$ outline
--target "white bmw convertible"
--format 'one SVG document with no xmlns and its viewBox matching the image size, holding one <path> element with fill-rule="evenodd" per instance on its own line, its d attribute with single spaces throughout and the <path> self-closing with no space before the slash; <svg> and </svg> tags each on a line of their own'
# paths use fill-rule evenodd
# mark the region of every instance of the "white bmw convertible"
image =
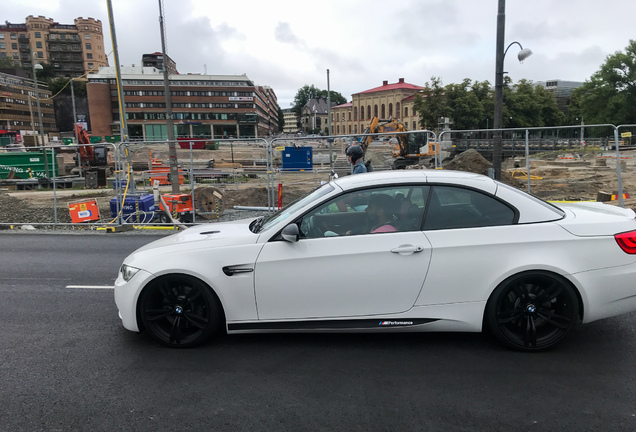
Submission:
<svg viewBox="0 0 636 432">
<path fill-rule="evenodd" d="M 448 171 L 409 170 L 371 173 L 335 179 L 269 217 L 196 226 L 141 247 L 125 259 L 115 284 L 115 299 L 124 328 L 136 332 L 145 331 L 164 345 L 189 348 L 207 340 L 216 333 L 317 331 L 378 332 L 415 331 L 478 332 L 488 329 L 506 346 L 523 351 L 539 351 L 556 345 L 576 325 L 636 310 L 636 223 L 634 211 L 600 203 L 549 204 L 512 187 L 477 174 Z"/>
</svg>

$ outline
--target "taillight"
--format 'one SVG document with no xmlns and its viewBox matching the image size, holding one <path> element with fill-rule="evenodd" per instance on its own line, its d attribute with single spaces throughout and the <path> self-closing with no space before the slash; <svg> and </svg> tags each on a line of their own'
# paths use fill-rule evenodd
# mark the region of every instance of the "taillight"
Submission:
<svg viewBox="0 0 636 432">
<path fill-rule="evenodd" d="M 620 247 L 625 253 L 630 254 L 636 254 L 636 231 L 630 231 L 628 232 L 621 233 L 614 235 L 616 241 Z"/>
</svg>

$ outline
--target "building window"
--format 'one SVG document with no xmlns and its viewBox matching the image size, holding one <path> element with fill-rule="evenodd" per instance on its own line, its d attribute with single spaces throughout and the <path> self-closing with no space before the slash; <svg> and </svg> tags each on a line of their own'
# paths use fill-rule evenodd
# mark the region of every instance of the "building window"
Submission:
<svg viewBox="0 0 636 432">
<path fill-rule="evenodd" d="M 5 34 L 4 33 L 0 33 L 0 39 L 4 39 L 5 38 Z"/>
<path fill-rule="evenodd" d="M 39 32 L 35 32 L 35 38 L 41 38 L 41 33 Z"/>
<path fill-rule="evenodd" d="M 408 117 L 408 107 L 404 107 L 404 117 Z"/>
<path fill-rule="evenodd" d="M 85 47 L 87 50 L 91 50 L 92 48 L 91 44 L 90 43 L 86 43 L 85 46 Z"/>
<path fill-rule="evenodd" d="M 4 52 L 0 52 L 0 58 L 6 58 L 6 53 Z"/>
<path fill-rule="evenodd" d="M 60 34 L 59 37 L 59 39 L 64 40 L 66 40 L 66 34 Z"/>
<path fill-rule="evenodd" d="M 382 104 L 381 109 L 381 116 L 383 119 L 387 117 L 386 116 L 385 106 L 386 105 Z"/>
<path fill-rule="evenodd" d="M 5 43 L 3 42 L 1 43 L 0 44 L 0 49 L 5 49 Z"/>
<path fill-rule="evenodd" d="M 89 39 L 91 38 L 89 33 L 86 33 L 84 36 L 84 38 L 88 40 Z"/>
<path fill-rule="evenodd" d="M 16 43 L 12 43 L 11 46 L 13 50 L 17 50 L 18 48 L 18 44 Z"/>
<path fill-rule="evenodd" d="M 89 27 L 88 26 L 84 26 L 84 30 L 89 30 Z"/>
<path fill-rule="evenodd" d="M 378 105 L 374 105 L 374 117 L 378 117 Z"/>
<path fill-rule="evenodd" d="M 93 59 L 93 54 L 91 53 L 87 53 L 87 59 Z"/>
<path fill-rule="evenodd" d="M 389 105 L 389 117 L 392 117 L 393 115 L 393 106 L 391 102 Z"/>
<path fill-rule="evenodd" d="M 43 53 L 42 51 L 38 51 L 37 53 L 37 57 L 39 58 L 43 58 Z"/>
<path fill-rule="evenodd" d="M 11 32 L 10 37 L 12 40 L 16 40 L 17 38 L 17 34 L 13 33 L 12 34 Z"/>
<path fill-rule="evenodd" d="M 88 67 L 89 69 L 93 69 L 93 63 L 88 63 Z"/>
<path fill-rule="evenodd" d="M 396 105 L 396 116 L 399 118 L 401 112 L 400 110 L 401 106 L 400 108 L 400 104 L 399 101 Z"/>
<path fill-rule="evenodd" d="M 371 119 L 371 108 L 369 104 L 367 107 L 367 119 Z"/>
<path fill-rule="evenodd" d="M 351 113 L 349 110 L 348 115 L 348 121 L 351 121 Z"/>
<path fill-rule="evenodd" d="M 357 107 L 354 107 L 354 121 L 357 121 L 358 113 Z"/>
<path fill-rule="evenodd" d="M 41 41 L 37 41 L 36 44 L 36 48 L 37 48 L 41 49 L 42 47 L 42 43 Z"/>
</svg>

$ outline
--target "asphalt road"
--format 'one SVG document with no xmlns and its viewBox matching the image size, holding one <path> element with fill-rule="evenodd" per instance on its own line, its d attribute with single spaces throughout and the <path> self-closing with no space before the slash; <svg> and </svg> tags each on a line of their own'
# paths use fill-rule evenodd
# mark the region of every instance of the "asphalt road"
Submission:
<svg viewBox="0 0 636 432">
<path fill-rule="evenodd" d="M 145 336 L 128 333 L 120 325 L 111 289 L 70 289 L 68 285 L 112 285 L 123 256 L 154 237 L 116 234 L 86 235 L 0 234 L 1 253 L 0 294 L 0 431 L 476 431 L 636 431 L 636 313 L 580 327 L 554 351 L 538 354 L 524 354 L 507 350 L 480 334 L 327 335 L 313 334 L 227 336 L 194 350 L 164 349 Z"/>
</svg>

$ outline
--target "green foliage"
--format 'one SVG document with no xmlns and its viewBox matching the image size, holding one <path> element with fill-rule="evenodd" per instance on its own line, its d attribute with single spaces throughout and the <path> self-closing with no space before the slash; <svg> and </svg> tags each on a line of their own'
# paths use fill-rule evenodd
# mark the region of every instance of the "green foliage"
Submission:
<svg viewBox="0 0 636 432">
<path fill-rule="evenodd" d="M 301 113 L 304 106 L 310 99 L 318 97 L 318 95 L 321 90 L 313 85 L 305 85 L 297 91 L 297 93 L 295 96 L 293 105 L 292 110 L 296 115 L 297 118 L 300 119 Z"/>
<path fill-rule="evenodd" d="M 636 118 L 636 67 L 636 40 L 631 40 L 624 52 L 617 52 L 607 57 L 605 62 L 595 74 L 581 87 L 574 90 L 573 98 L 577 104 L 573 106 L 586 124 L 636 124 Z"/>
<path fill-rule="evenodd" d="M 464 79 L 460 84 L 450 84 L 442 87 L 440 78 L 433 77 L 421 94 L 416 96 L 415 109 L 420 115 L 420 123 L 427 129 L 437 130 L 439 117 L 451 117 L 454 130 L 484 129 L 492 128 L 494 107 L 494 92 L 488 80 L 481 82 L 477 81 L 473 83 L 470 79 Z M 511 79 L 505 76 L 504 85 L 503 127 L 559 126 L 564 122 L 564 115 L 558 108 L 554 94 L 548 91 L 543 86 L 535 86 L 531 81 L 523 80 L 513 85 Z"/>
<path fill-rule="evenodd" d="M 504 113 L 503 123 L 504 127 L 510 127 L 514 128 L 525 127 L 541 127 L 558 126 L 562 124 L 565 117 L 563 113 L 558 108 L 554 94 L 546 90 L 543 86 L 535 85 L 530 81 L 524 79 L 512 86 L 512 90 L 504 93 L 504 103 L 506 110 Z"/>
<path fill-rule="evenodd" d="M 338 92 L 332 90 L 328 92 L 327 90 L 321 90 L 313 85 L 305 85 L 297 91 L 292 108 L 292 111 L 296 114 L 296 118 L 300 119 L 302 109 L 309 100 L 313 98 L 323 98 L 327 99 L 328 94 L 330 94 L 332 104 L 337 105 L 343 104 L 347 102 L 347 99 Z"/>
<path fill-rule="evenodd" d="M 285 123 L 284 119 L 284 115 L 283 111 L 279 105 L 278 108 L 278 132 L 281 133 L 283 132 L 284 128 L 284 123 Z"/>
<path fill-rule="evenodd" d="M 13 60 L 8 57 L 3 57 L 5 58 L 0 58 L 0 68 L 12 68 L 14 67 Z"/>
<path fill-rule="evenodd" d="M 329 94 L 330 94 L 331 98 L 330 99 L 332 104 L 335 105 L 339 105 L 347 103 L 347 99 L 338 92 L 331 90 L 329 92 L 326 90 L 322 90 L 318 92 L 318 97 L 321 97 L 327 99 Z"/>
<path fill-rule="evenodd" d="M 62 78 L 56 78 L 49 80 L 48 84 L 49 88 L 54 95 L 61 91 L 63 94 L 71 96 L 71 85 L 69 82 L 69 78 L 64 77 Z M 86 81 L 79 81 L 73 80 L 73 91 L 76 97 L 81 97 L 86 96 Z"/>
<path fill-rule="evenodd" d="M 442 83 L 441 78 L 437 77 L 431 77 L 431 80 L 425 84 L 425 89 L 419 94 L 417 94 L 414 104 L 414 110 L 420 114 L 420 124 L 424 129 L 437 130 L 438 122 L 441 117 L 450 117 L 450 110 Z"/>
</svg>

